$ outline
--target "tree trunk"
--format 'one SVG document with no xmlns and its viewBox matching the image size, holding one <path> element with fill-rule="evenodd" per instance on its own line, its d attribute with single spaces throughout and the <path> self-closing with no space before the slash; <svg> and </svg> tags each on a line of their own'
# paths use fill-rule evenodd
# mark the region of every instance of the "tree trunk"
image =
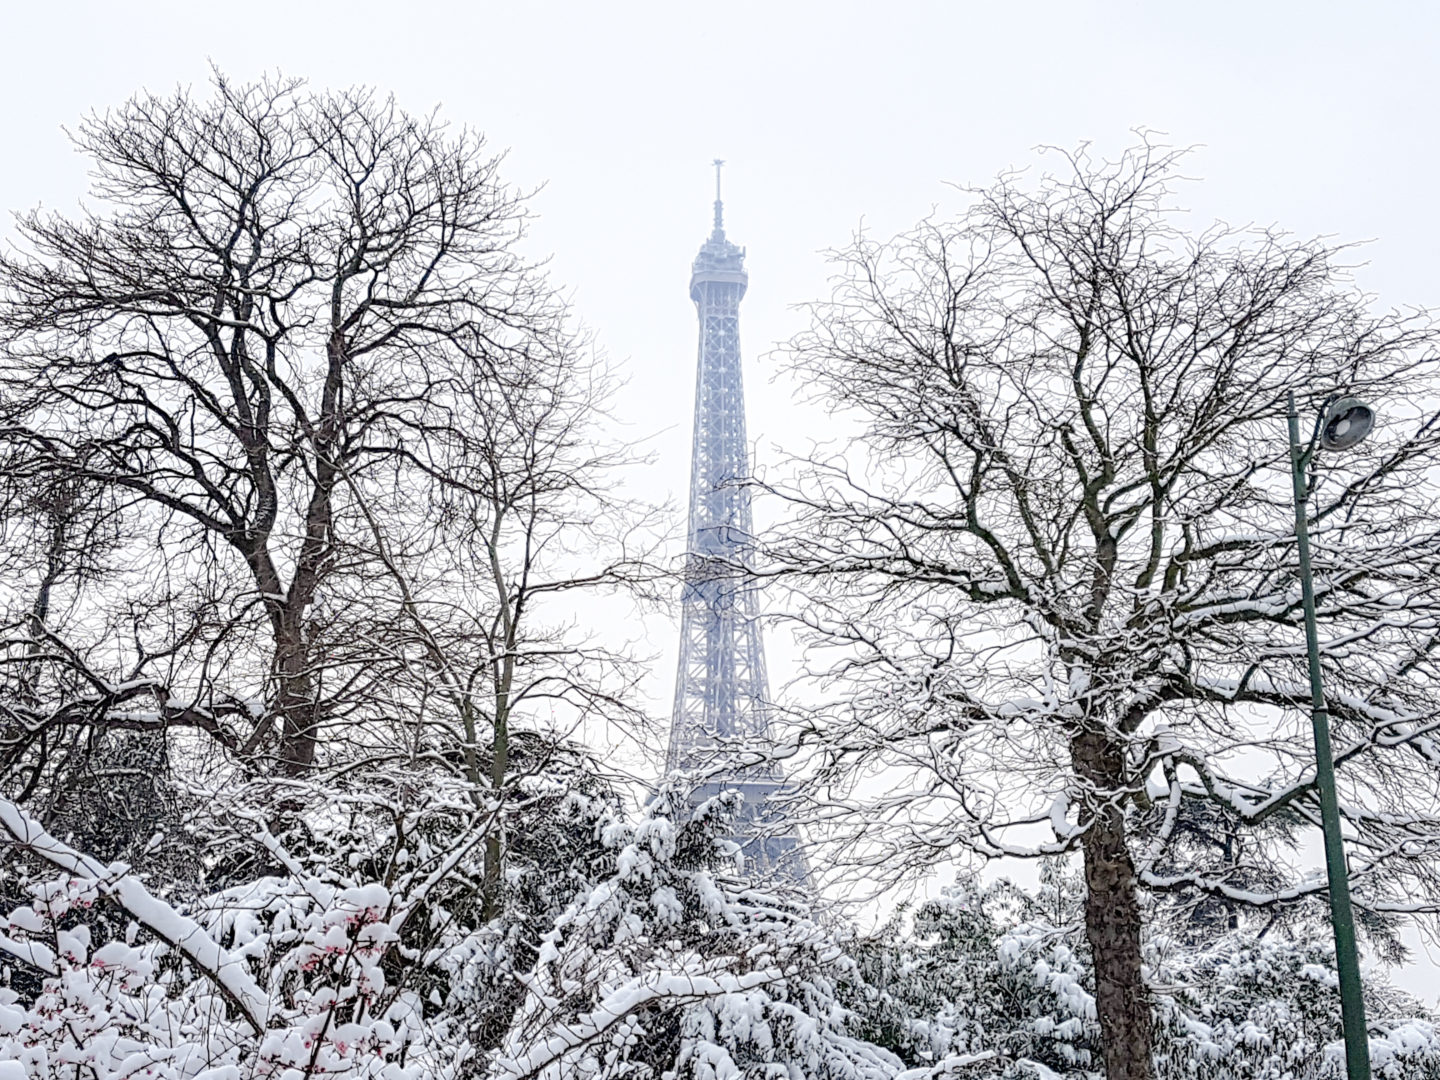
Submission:
<svg viewBox="0 0 1440 1080">
<path fill-rule="evenodd" d="M 498 805 L 504 798 L 510 757 L 509 724 L 515 668 L 519 606 L 513 607 L 508 581 L 501 566 L 499 554 L 500 530 L 507 508 L 501 503 L 495 503 L 495 514 L 488 545 L 492 578 L 499 607 L 500 625 L 503 631 L 504 650 L 494 667 L 494 719 L 490 782 L 492 796 Z M 504 816 L 498 811 L 485 847 L 483 916 L 488 921 L 500 916 L 504 907 L 503 866 L 505 851 Z"/>
<path fill-rule="evenodd" d="M 334 545 L 333 491 L 340 474 L 334 459 L 344 421 L 342 407 L 345 367 L 347 362 L 346 343 L 342 330 L 334 329 L 327 347 L 327 372 L 323 390 L 319 421 L 308 433 L 313 453 L 314 480 L 306 510 L 304 534 L 277 632 L 275 661 L 278 707 L 282 722 L 279 760 L 282 772 L 293 777 L 313 767 L 319 736 L 320 709 L 312 666 L 314 659 L 306 614 L 329 567 Z"/>
<path fill-rule="evenodd" d="M 279 750 L 279 764 L 283 775 L 292 776 L 304 774 L 313 766 L 318 739 L 318 708 L 311 670 L 311 664 L 302 617 L 285 619 L 277 638 L 273 677 L 277 680 L 276 695 L 276 710 L 281 720 L 281 734 Z"/>
<path fill-rule="evenodd" d="M 499 917 L 504 908 L 503 871 L 504 848 L 503 815 L 497 814 L 485 844 L 482 895 L 482 918 L 487 922 Z M 508 764 L 509 750 L 507 717 L 502 713 L 496 717 L 492 746 L 491 785 L 492 797 L 498 802 L 502 799 Z"/>
<path fill-rule="evenodd" d="M 508 728 L 509 687 L 513 674 L 513 661 L 511 653 L 502 663 L 501 689 L 496 693 L 496 712 L 492 742 L 491 780 L 491 793 L 497 804 L 503 799 L 509 764 L 510 749 Z M 487 922 L 501 916 L 504 907 L 503 866 L 505 852 L 504 815 L 498 813 L 485 846 L 483 894 L 483 917 Z"/>
<path fill-rule="evenodd" d="M 1142 925 L 1134 865 L 1126 841 L 1123 810 L 1118 801 L 1125 777 L 1123 748 L 1102 731 L 1084 730 L 1071 741 L 1071 756 L 1077 774 L 1089 789 L 1088 824 L 1082 843 L 1087 891 L 1085 908 L 1087 937 L 1093 954 L 1096 982 L 1096 1003 L 1107 1080 L 1151 1080 L 1153 1023 L 1149 994 L 1143 980 L 1141 946 Z"/>
</svg>

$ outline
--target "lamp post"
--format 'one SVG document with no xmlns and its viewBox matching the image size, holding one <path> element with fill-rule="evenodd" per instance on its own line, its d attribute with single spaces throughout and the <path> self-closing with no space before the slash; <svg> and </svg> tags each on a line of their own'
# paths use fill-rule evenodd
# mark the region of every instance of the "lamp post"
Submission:
<svg viewBox="0 0 1440 1080">
<path fill-rule="evenodd" d="M 1370 1080 L 1371 1074 L 1355 928 L 1343 848 L 1327 710 L 1323 690 L 1307 522 L 1308 495 L 1305 472 L 1314 451 L 1315 436 L 1305 450 L 1300 447 L 1298 418 L 1293 390 L 1288 396 L 1288 425 L 1297 539 L 1308 658 L 1317 780 L 1320 796 L 1328 888 L 1340 991 L 1348 1080 Z M 1321 448 L 1342 451 L 1355 446 L 1369 434 L 1375 422 L 1373 410 L 1355 398 L 1342 398 L 1326 405 L 1316 425 Z"/>
</svg>

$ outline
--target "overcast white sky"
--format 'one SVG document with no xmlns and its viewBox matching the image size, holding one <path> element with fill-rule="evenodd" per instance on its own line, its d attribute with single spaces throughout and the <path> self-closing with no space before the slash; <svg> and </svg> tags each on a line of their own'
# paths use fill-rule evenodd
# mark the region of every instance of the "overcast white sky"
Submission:
<svg viewBox="0 0 1440 1080">
<path fill-rule="evenodd" d="M 535 199 L 534 251 L 553 253 L 553 274 L 631 381 L 618 406 L 631 438 L 658 433 L 651 487 L 684 498 L 696 328 L 687 290 L 689 262 L 710 228 L 711 158 L 725 157 L 728 235 L 748 248 L 751 285 L 741 313 L 752 433 L 762 453 L 814 423 L 797 417 L 787 386 L 771 384 L 763 353 L 799 327 L 790 305 L 822 295 L 826 271 L 817 250 L 844 242 L 861 222 L 885 236 L 959 200 L 945 182 L 976 183 L 1034 159 L 1033 146 L 1093 140 L 1101 151 L 1121 148 L 1138 125 L 1168 133 L 1175 145 L 1200 145 L 1188 171 L 1204 181 L 1186 194 L 1198 228 L 1216 217 L 1373 242 L 1359 280 L 1387 306 L 1440 303 L 1434 264 L 1440 228 L 1431 207 L 1440 166 L 1435 133 L 1440 94 L 1440 7 L 1419 0 L 1340 4 L 1320 0 L 1168 2 L 905 2 L 539 2 L 397 3 L 251 0 L 233 3 L 6 1 L 0 5 L 0 88 L 5 132 L 0 208 L 73 207 L 86 179 L 61 130 L 91 109 L 118 103 L 141 86 L 158 91 L 207 81 L 209 60 L 237 81 L 277 69 L 323 86 L 378 85 L 414 113 L 438 106 L 446 118 L 484 130 L 494 148 L 509 148 L 508 178 L 545 189 Z M 1433 1001 L 1440 988 L 1436 968 L 1421 963 L 1401 980 Z M 665 701 L 674 647 L 667 645 L 656 697 Z"/>
</svg>

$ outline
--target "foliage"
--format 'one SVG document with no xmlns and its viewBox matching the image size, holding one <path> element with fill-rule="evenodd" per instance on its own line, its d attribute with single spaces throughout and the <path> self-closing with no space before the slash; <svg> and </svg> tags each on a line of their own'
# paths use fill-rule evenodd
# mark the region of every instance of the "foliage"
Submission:
<svg viewBox="0 0 1440 1080">
<path fill-rule="evenodd" d="M 577 896 L 547 935 L 511 1033 L 497 1060 L 498 1077 L 623 1077 L 690 1080 L 789 1075 L 829 1080 L 877 1080 L 894 1075 L 899 1061 L 851 1034 L 857 1018 L 837 1001 L 837 986 L 856 976 L 835 934 L 808 917 L 805 898 L 759 887 L 725 870 L 726 855 L 733 860 L 734 845 L 720 840 L 733 807 L 721 796 L 686 814 L 676 791 L 663 789 L 636 821 L 612 820 L 602 835 L 614 858 L 609 872 Z"/>
<path fill-rule="evenodd" d="M 12 803 L 5 803 L 4 825 L 11 841 L 52 868 L 26 886 L 30 901 L 11 912 L 0 936 L 0 955 L 43 975 L 43 981 L 9 979 L 6 1047 L 40 1078 L 77 1064 L 102 1077 L 143 1059 L 163 1077 L 193 1077 L 226 1066 L 265 1076 L 299 1068 L 304 1075 L 438 1077 L 473 1075 L 483 1054 L 505 1030 L 518 998 L 518 976 L 533 964 L 543 931 L 594 872 L 599 822 L 614 817 L 614 800 L 590 783 L 588 796 L 558 767 L 550 776 L 532 778 L 508 812 L 517 837 L 507 875 L 506 919 L 482 919 L 483 840 L 487 831 L 461 786 L 432 774 L 428 791 L 415 785 L 422 776 L 357 775 L 349 789 L 308 788 L 309 808 L 274 835 L 263 809 L 277 802 L 274 791 L 257 785 L 212 795 L 205 815 L 192 823 L 218 850 L 255 849 L 214 870 L 234 883 L 184 904 L 167 905 L 122 863 L 104 866 L 55 839 Z"/>
<path fill-rule="evenodd" d="M 1084 936 L 1081 882 L 1050 865 L 1039 893 L 1029 894 L 1004 880 L 985 885 L 966 877 L 917 909 L 910 921 L 899 917 L 855 948 L 866 982 L 857 986 L 864 1003 L 846 1002 L 867 1020 L 860 1032 L 914 1064 L 938 1069 L 937 1075 L 985 1077 L 1035 1076 L 1036 1067 L 1079 1080 L 1100 1075 L 1093 968 Z M 1164 1080 L 1244 1080 L 1343 1077 L 1342 1032 L 1332 942 L 1314 921 L 1295 932 L 1258 936 L 1253 929 L 1216 931 L 1203 940 L 1152 934 L 1146 944 L 1147 973 L 1155 992 L 1157 1043 L 1154 1074 Z M 1372 973 L 1366 987 L 1375 1076 L 1425 1080 L 1440 1074 L 1440 1019 Z"/>
<path fill-rule="evenodd" d="M 631 817 L 602 789 L 580 792 L 575 774 L 535 778 L 512 811 L 515 837 L 503 918 L 482 920 L 480 827 L 462 790 L 438 782 L 403 806 L 391 804 L 415 778 L 359 777 L 351 790 L 334 790 L 276 835 L 258 812 L 275 794 L 255 789 L 213 795 L 212 813 L 198 827 L 224 849 L 253 846 L 254 856 L 228 864 L 233 883 L 183 904 L 160 900 L 124 864 L 103 865 L 51 837 L 12 803 L 0 804 L 6 833 L 52 869 L 25 882 L 25 900 L 0 921 L 0 1055 L 22 1062 L 33 1080 L 71 1080 L 142 1074 L 172 1080 L 245 1076 L 634 1078 L 716 1080 L 783 1075 L 854 1080 L 1057 1076 L 1088 1080 L 1099 1074 L 1098 1029 L 1080 879 L 1049 862 L 1039 892 L 965 879 L 868 937 L 813 918 L 804 897 L 736 875 L 728 795 L 690 809 L 667 788 Z M 1145 954 L 1156 1005 L 1156 1074 L 1166 1080 L 1267 1080 L 1340 1077 L 1340 1024 L 1329 941 L 1315 923 L 1288 926 L 1149 935 Z M 1436 1018 L 1373 975 L 1366 981 L 1377 1077 L 1424 1080 L 1440 1075 L 1440 1033 Z"/>
</svg>

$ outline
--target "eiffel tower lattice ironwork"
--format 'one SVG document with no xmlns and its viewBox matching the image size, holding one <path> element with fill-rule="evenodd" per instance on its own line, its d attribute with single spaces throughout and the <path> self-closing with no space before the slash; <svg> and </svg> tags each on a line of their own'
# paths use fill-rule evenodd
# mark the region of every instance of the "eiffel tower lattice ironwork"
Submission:
<svg viewBox="0 0 1440 1080">
<path fill-rule="evenodd" d="M 743 763 L 745 747 L 762 748 L 770 734 L 769 696 L 756 594 L 743 569 L 749 565 L 753 533 L 750 489 L 741 482 L 750 475 L 739 336 L 739 305 L 748 285 L 743 249 L 726 240 L 719 179 L 722 161 L 717 160 L 713 230 L 693 263 L 689 293 L 698 311 L 699 333 L 688 531 L 688 555 L 682 604 L 681 641 L 667 765 L 668 771 L 695 770 L 706 776 L 693 795 L 698 800 L 728 789 L 738 789 L 744 796 L 740 835 L 735 836 L 753 869 L 781 872 L 801 882 L 809 877 L 794 831 L 777 820 L 769 801 L 785 784 L 780 768 L 771 762 Z"/>
</svg>

